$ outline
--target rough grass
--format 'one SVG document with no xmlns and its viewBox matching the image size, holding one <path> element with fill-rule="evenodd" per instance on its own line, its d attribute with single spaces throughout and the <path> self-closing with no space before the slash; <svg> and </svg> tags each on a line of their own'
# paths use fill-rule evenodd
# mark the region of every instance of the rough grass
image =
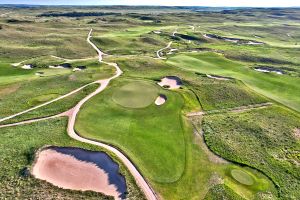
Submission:
<svg viewBox="0 0 300 200">
<path fill-rule="evenodd" d="M 217 54 L 213 53 L 202 53 L 198 54 L 183 54 L 173 57 L 166 62 L 178 67 L 202 73 L 213 74 L 232 77 L 241 80 L 248 86 L 255 91 L 298 111 L 300 111 L 300 97 L 299 99 L 300 93 L 300 79 L 295 77 L 277 75 L 273 74 L 266 74 L 255 71 L 246 67 L 239 63 L 233 62 Z"/>
<path fill-rule="evenodd" d="M 211 188 L 205 197 L 204 200 L 217 200 L 222 199 L 239 200 L 244 200 L 244 198 L 243 198 L 237 194 L 230 188 L 227 186 L 223 184 L 219 184 Z"/>
<path fill-rule="evenodd" d="M 200 78 L 189 82 L 191 88 L 197 95 L 201 103 L 202 108 L 207 111 L 210 110 L 214 110 L 230 108 L 250 105 L 253 104 L 257 104 L 267 102 L 266 98 L 262 97 L 249 89 L 242 83 L 238 81 L 234 80 L 222 81 L 224 80 L 212 80 L 208 78 Z"/>
<path fill-rule="evenodd" d="M 31 106 L 35 106 L 39 104 L 41 104 L 56 98 L 61 95 L 54 93 L 50 93 L 52 94 L 46 94 L 38 96 L 35 97 L 29 100 L 28 103 Z"/>
<path fill-rule="evenodd" d="M 29 112 L 13 118 L 2 122 L 0 124 L 8 124 L 13 123 L 34 119 L 52 116 L 55 115 L 65 112 L 72 108 L 82 99 L 86 96 L 93 92 L 97 87 L 98 89 L 98 84 L 94 84 L 94 85 L 87 86 L 87 87 L 79 91 L 78 92 L 67 97 L 42 107 Z"/>
<path fill-rule="evenodd" d="M 31 165 L 32 164 L 35 152 L 40 148 L 47 145 L 79 147 L 91 150 L 101 151 L 103 150 L 92 145 L 86 145 L 71 139 L 67 135 L 65 130 L 67 123 L 67 119 L 54 119 L 52 120 L 46 121 L 15 127 L 0 129 L 0 134 L 1 138 L 0 145 L 0 155 L 1 159 L 0 172 L 0 199 L 45 199 L 49 200 L 54 198 L 69 199 L 111 199 L 101 194 L 93 192 L 85 192 L 66 190 L 56 187 L 46 182 L 34 178 L 28 174 L 28 170 Z M 129 198 L 138 199 L 144 199 L 144 198 L 127 170 L 121 164 L 121 172 L 125 175 L 129 193 Z"/>
<path fill-rule="evenodd" d="M 151 105 L 142 109 L 128 109 L 113 102 L 111 98 L 115 91 L 119 91 L 120 81 L 114 82 L 114 86 L 110 86 L 107 90 L 95 97 L 85 105 L 80 113 L 76 122 L 76 131 L 85 137 L 103 141 L 118 147 L 128 155 L 138 167 L 144 175 L 156 182 L 165 182 L 167 183 L 175 181 L 180 178 L 184 170 L 185 162 L 185 152 L 184 131 L 181 123 L 181 108 L 183 105 L 183 101 L 179 94 L 168 91 L 161 90 L 161 93 L 167 96 L 168 100 L 164 105 L 159 107 L 155 105 L 153 100 Z M 123 78 L 123 83 L 126 82 Z M 146 82 L 145 85 L 150 84 Z"/>
<path fill-rule="evenodd" d="M 295 137 L 293 132 L 295 128 L 299 126 L 299 115 L 281 107 L 273 106 L 274 107 L 250 111 L 243 113 L 234 113 L 210 115 L 204 118 L 204 127 L 205 138 L 209 147 L 215 152 L 223 157 L 233 161 L 251 166 L 262 171 L 273 180 L 278 188 L 280 196 L 285 199 L 296 199 L 300 195 L 298 189 L 300 184 L 299 179 L 299 169 L 298 171 L 299 159 L 297 153 L 300 147 L 299 142 Z"/>
<path fill-rule="evenodd" d="M 41 77 L 32 81 L 25 81 L 17 83 L 19 86 L 15 91 L 11 92 L 7 92 L 1 97 L 0 102 L 0 118 L 22 111 L 31 107 L 34 105 L 28 104 L 33 98 L 45 95 L 52 94 L 57 94 L 60 96 L 69 93 L 69 92 L 95 80 L 102 79 L 109 77 L 114 73 L 111 67 L 102 66 L 96 68 L 92 67 L 85 71 L 81 72 L 77 72 L 67 75 L 54 76 L 46 77 Z M 16 84 L 5 86 L 6 87 L 14 86 Z"/>
</svg>

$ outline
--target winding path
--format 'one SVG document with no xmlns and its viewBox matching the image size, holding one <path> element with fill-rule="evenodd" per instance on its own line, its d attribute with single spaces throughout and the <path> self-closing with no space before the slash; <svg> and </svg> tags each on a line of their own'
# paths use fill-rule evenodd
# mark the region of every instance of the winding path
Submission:
<svg viewBox="0 0 300 200">
<path fill-rule="evenodd" d="M 169 42 L 167 46 L 157 51 L 157 58 L 160 59 L 166 59 L 162 57 L 161 56 L 160 54 L 163 50 L 168 49 L 170 48 L 173 42 L 171 42 L 173 41 Z"/>
<path fill-rule="evenodd" d="M 132 162 L 121 152 L 115 148 L 109 145 L 96 141 L 84 138 L 77 134 L 74 129 L 75 124 L 77 115 L 81 108 L 83 104 L 89 100 L 89 99 L 103 91 L 108 85 L 110 81 L 120 76 L 122 72 L 118 65 L 115 63 L 110 63 L 102 61 L 104 53 L 94 44 L 90 41 L 91 35 L 93 30 L 91 29 L 89 33 L 87 38 L 87 42 L 97 51 L 98 55 L 98 59 L 100 63 L 104 63 L 113 67 L 116 69 L 116 74 L 110 78 L 93 82 L 79 88 L 65 95 L 48 102 L 16 114 L 10 116 L 5 118 L 0 119 L 0 123 L 1 122 L 31 111 L 38 108 L 42 107 L 51 103 L 59 100 L 76 92 L 91 84 L 98 83 L 101 85 L 95 91 L 87 96 L 83 99 L 72 109 L 66 112 L 50 117 L 43 118 L 39 119 L 30 120 L 13 124 L 9 124 L 0 126 L 0 128 L 4 127 L 15 126 L 30 123 L 63 116 L 67 116 L 69 117 L 67 129 L 68 135 L 72 138 L 81 142 L 95 145 L 103 148 L 113 153 L 120 159 L 130 172 L 135 179 L 136 182 L 143 192 L 148 200 L 157 200 L 155 193 L 150 186 L 139 172 Z"/>
</svg>

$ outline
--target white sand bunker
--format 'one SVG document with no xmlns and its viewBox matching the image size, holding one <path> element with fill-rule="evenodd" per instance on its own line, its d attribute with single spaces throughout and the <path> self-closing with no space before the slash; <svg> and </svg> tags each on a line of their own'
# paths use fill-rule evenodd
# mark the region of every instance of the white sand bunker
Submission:
<svg viewBox="0 0 300 200">
<path fill-rule="evenodd" d="M 271 73 L 271 72 L 275 73 L 279 75 L 283 75 L 283 72 L 279 70 L 274 69 L 273 71 L 273 69 L 261 68 L 254 68 L 255 71 L 266 73 Z"/>
<path fill-rule="evenodd" d="M 25 65 L 24 65 L 20 68 L 25 69 L 30 69 L 28 70 L 33 69 L 33 66 L 31 64 L 27 64 Z"/>
<path fill-rule="evenodd" d="M 215 79 L 218 80 L 230 80 L 230 79 L 225 77 L 212 75 L 207 74 L 206 76 L 209 78 Z"/>
<path fill-rule="evenodd" d="M 155 101 L 155 104 L 159 106 L 164 104 L 166 102 L 167 98 L 165 95 L 160 94 Z"/>
<path fill-rule="evenodd" d="M 68 189 L 85 191 L 89 190 L 103 193 L 107 195 L 113 196 L 117 199 L 119 199 L 119 193 L 115 185 L 111 185 L 109 182 L 109 178 L 107 173 L 96 165 L 92 163 L 86 162 L 81 161 L 72 156 L 66 154 L 60 153 L 54 150 L 47 149 L 40 152 L 32 170 L 32 174 L 37 178 L 52 183 L 52 184 L 61 188 Z"/>
<path fill-rule="evenodd" d="M 175 76 L 167 76 L 162 79 L 160 80 L 162 81 L 157 84 L 160 85 L 162 87 L 172 89 L 178 89 L 182 86 L 182 82 L 181 79 Z"/>
</svg>

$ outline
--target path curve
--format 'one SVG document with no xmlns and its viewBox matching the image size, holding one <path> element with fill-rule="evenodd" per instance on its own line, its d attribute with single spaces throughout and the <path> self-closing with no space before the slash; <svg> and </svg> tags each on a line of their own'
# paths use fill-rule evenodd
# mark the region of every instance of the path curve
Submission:
<svg viewBox="0 0 300 200">
<path fill-rule="evenodd" d="M 95 145 L 103 148 L 113 153 L 120 159 L 130 172 L 134 178 L 137 184 L 142 190 L 145 196 L 149 200 L 157 200 L 157 198 L 154 191 L 139 172 L 132 162 L 121 152 L 115 148 L 109 145 L 96 141 L 84 138 L 77 134 L 74 129 L 75 124 L 77 115 L 81 108 L 83 104 L 96 95 L 103 91 L 108 85 L 110 81 L 118 77 L 123 73 L 117 64 L 118 63 L 111 63 L 102 61 L 104 53 L 93 43 L 90 40 L 93 29 L 91 29 L 89 33 L 87 38 L 87 42 L 97 51 L 98 55 L 98 62 L 106 64 L 111 66 L 116 69 L 116 74 L 110 78 L 102 80 L 95 81 L 73 91 L 67 94 L 57 98 L 53 100 L 32 108 L 10 116 L 5 118 L 0 119 L 0 122 L 4 121 L 44 106 L 59 100 L 77 92 L 87 86 L 96 83 L 101 85 L 93 92 L 80 101 L 75 107 L 70 110 L 60 114 L 48 117 L 20 122 L 12 124 L 0 125 L 0 128 L 20 125 L 50 119 L 56 118 L 57 117 L 68 116 L 68 121 L 67 132 L 70 137 L 81 142 Z"/>
<path fill-rule="evenodd" d="M 167 46 L 157 51 L 157 58 L 160 59 L 166 59 L 162 57 L 161 56 L 160 54 L 163 50 L 168 49 L 170 48 L 173 42 L 171 42 L 173 41 L 169 42 Z"/>
<path fill-rule="evenodd" d="M 119 67 L 116 63 L 109 63 L 102 61 L 104 53 L 93 43 L 90 40 L 92 32 L 92 28 L 88 35 L 87 42 L 97 51 L 99 58 L 99 62 L 107 64 L 114 67 L 116 69 L 116 73 L 112 78 L 97 81 L 100 85 L 100 87 L 92 93 L 83 99 L 74 107 L 73 111 L 69 117 L 68 125 L 67 129 L 68 135 L 72 138 L 81 142 L 87 143 L 99 146 L 108 150 L 114 153 L 124 164 L 131 173 L 135 179 L 138 185 L 143 191 L 145 195 L 148 200 L 157 200 L 155 193 L 136 168 L 133 164 L 125 155 L 115 148 L 106 144 L 100 142 L 87 139 L 80 136 L 75 132 L 74 128 L 76 120 L 77 115 L 81 108 L 84 103 L 94 96 L 98 94 L 104 90 L 110 82 L 112 80 L 118 77 L 123 73 Z"/>
</svg>

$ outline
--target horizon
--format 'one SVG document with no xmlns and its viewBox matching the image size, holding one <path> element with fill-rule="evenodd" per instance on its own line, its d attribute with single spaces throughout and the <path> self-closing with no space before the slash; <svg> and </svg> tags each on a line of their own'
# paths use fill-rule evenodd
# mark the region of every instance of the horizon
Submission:
<svg viewBox="0 0 300 200">
<path fill-rule="evenodd" d="M 217 0 L 204 0 L 200 2 L 197 0 L 187 0 L 183 3 L 182 1 L 173 1 L 171 2 L 167 0 L 152 0 L 150 4 L 147 0 L 130 0 L 132 1 L 124 0 L 84 0 L 86 1 L 78 0 L 72 0 L 74 1 L 66 0 L 46 0 L 42 1 L 38 0 L 1 0 L 0 5 L 22 5 L 45 6 L 167 6 L 171 7 L 182 6 L 190 7 L 194 6 L 201 7 L 258 7 L 256 8 L 263 7 L 261 8 L 268 7 L 300 7 L 300 2 L 295 0 L 287 0 L 283 2 L 280 0 L 275 0 L 266 2 L 266 1 L 255 0 L 250 2 L 248 0 L 247 2 L 240 0 L 223 1 Z"/>
</svg>

